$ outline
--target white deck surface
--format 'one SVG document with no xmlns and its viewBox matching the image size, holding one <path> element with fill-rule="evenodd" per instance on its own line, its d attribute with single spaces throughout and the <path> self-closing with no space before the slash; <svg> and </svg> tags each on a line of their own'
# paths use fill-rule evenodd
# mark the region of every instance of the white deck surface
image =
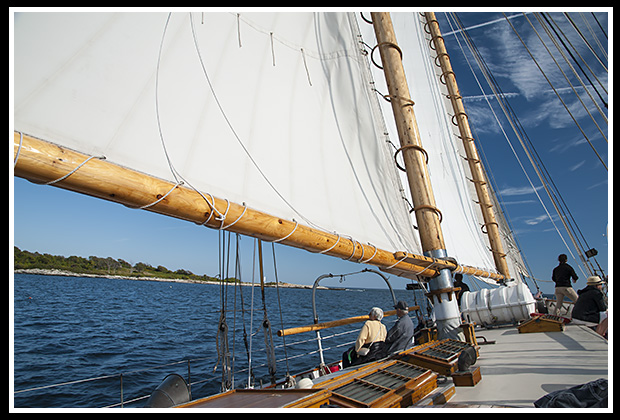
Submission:
<svg viewBox="0 0 620 420">
<path fill-rule="evenodd" d="M 601 378 L 608 378 L 608 344 L 606 340 L 587 327 L 568 324 L 563 332 L 531 333 L 518 333 L 517 327 L 476 331 L 479 343 L 484 342 L 479 336 L 484 336 L 488 341 L 495 340 L 496 344 L 480 345 L 480 356 L 475 366 L 481 367 L 482 380 L 474 387 L 458 387 L 450 403 L 494 405 L 534 408 L 533 402 L 545 395 L 556 390 L 565 389 Z"/>
</svg>

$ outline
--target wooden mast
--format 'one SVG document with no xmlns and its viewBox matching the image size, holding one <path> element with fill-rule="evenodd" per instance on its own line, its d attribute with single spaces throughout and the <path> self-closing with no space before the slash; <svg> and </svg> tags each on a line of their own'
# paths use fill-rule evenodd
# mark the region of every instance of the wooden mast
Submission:
<svg viewBox="0 0 620 420">
<path fill-rule="evenodd" d="M 440 224 L 440 212 L 436 205 L 426 164 L 426 153 L 423 148 L 410 94 L 402 62 L 402 52 L 398 46 L 391 19 L 390 14 L 373 12 L 371 16 L 380 53 L 392 108 L 397 128 L 404 161 L 424 255 L 439 258 L 447 258 L 447 253 Z M 440 338 L 456 338 L 457 330 L 460 326 L 460 312 L 453 294 L 455 290 L 453 286 L 450 269 L 442 269 L 437 277 L 432 278 L 429 283 L 430 295 L 437 298 L 434 308 Z"/>
<path fill-rule="evenodd" d="M 456 80 L 439 26 L 438 22 L 433 12 L 427 12 L 425 15 L 435 48 L 445 82 L 449 92 L 449 98 L 452 104 L 466 156 L 472 175 L 479 202 L 497 270 L 507 278 L 510 276 L 500 235 L 498 226 L 492 204 L 483 167 L 475 145 L 474 140 Z"/>
<path fill-rule="evenodd" d="M 445 248 L 444 240 L 440 224 L 439 213 L 436 206 L 425 158 L 426 154 L 423 148 L 410 94 L 402 63 L 402 53 L 397 44 L 389 13 L 373 13 L 371 14 L 389 92 L 389 96 L 394 115 L 412 198 L 421 241 L 422 248 L 424 253 Z"/>
<path fill-rule="evenodd" d="M 438 275 L 438 268 L 447 267 L 460 272 L 500 280 L 501 276 L 468 266 L 458 266 L 450 261 L 399 252 L 395 253 L 346 239 L 258 211 L 216 197 L 212 197 L 212 205 L 222 214 L 226 213 L 226 220 L 217 220 L 215 214 L 202 195 L 188 188 L 95 158 L 87 161 L 88 156 L 48 142 L 14 132 L 14 157 L 17 161 L 14 170 L 15 175 L 37 183 L 55 182 L 54 186 L 122 204 L 134 208 L 139 208 L 218 229 L 222 228 L 238 233 L 268 241 L 278 241 L 286 245 L 332 256 L 373 265 L 400 276 L 414 278 L 418 275 L 432 277 Z"/>
</svg>

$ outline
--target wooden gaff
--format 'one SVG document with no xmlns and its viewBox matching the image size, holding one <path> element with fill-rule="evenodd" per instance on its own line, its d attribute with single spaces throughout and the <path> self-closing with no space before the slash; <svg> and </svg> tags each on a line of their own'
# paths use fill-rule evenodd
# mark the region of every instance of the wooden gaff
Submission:
<svg viewBox="0 0 620 420">
<path fill-rule="evenodd" d="M 45 183 L 63 178 L 81 164 L 80 168 L 64 179 L 55 183 L 54 186 L 135 208 L 147 206 L 146 210 L 217 229 L 221 228 L 267 241 L 283 240 L 279 243 L 316 253 L 323 252 L 327 255 L 354 261 L 374 255 L 366 263 L 399 276 L 415 279 L 419 276 L 432 277 L 436 276 L 440 267 L 498 280 L 503 276 L 471 267 L 457 265 L 450 261 L 399 252 L 393 253 L 354 241 L 340 238 L 336 235 L 318 230 L 214 197 L 212 204 L 222 215 L 229 206 L 226 219 L 222 221 L 216 220 L 210 207 L 202 196 L 194 190 L 165 181 L 100 159 L 92 159 L 83 164 L 90 156 L 24 134 L 20 140 L 20 133 L 14 132 L 14 159 L 18 158 L 13 174 L 36 183 Z"/>
<path fill-rule="evenodd" d="M 212 204 L 221 214 L 226 214 L 226 220 L 217 220 L 210 206 L 202 195 L 192 189 L 166 181 L 99 159 L 93 158 L 63 180 L 56 182 L 54 186 L 136 208 L 147 206 L 146 210 L 207 226 L 216 229 L 221 228 L 267 241 L 279 240 L 283 244 L 316 253 L 328 250 L 324 254 L 354 261 L 365 259 L 367 263 L 382 268 L 393 266 L 402 274 L 409 273 L 413 278 L 417 274 L 430 277 L 437 275 L 436 269 L 397 260 L 391 252 L 353 241 L 261 212 L 214 196 Z M 46 183 L 64 177 L 89 158 L 88 156 L 49 142 L 23 135 L 20 149 L 20 133 L 14 133 L 14 157 L 19 153 L 14 171 L 15 175 L 37 183 Z"/>
</svg>

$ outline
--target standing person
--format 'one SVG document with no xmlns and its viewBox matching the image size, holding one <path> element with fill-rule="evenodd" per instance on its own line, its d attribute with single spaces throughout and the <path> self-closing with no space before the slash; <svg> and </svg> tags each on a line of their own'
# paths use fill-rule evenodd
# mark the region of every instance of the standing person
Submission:
<svg viewBox="0 0 620 420">
<path fill-rule="evenodd" d="M 408 307 L 405 301 L 398 301 L 394 308 L 399 319 L 397 321 L 388 332 L 385 341 L 385 353 L 387 355 L 410 348 L 413 344 L 414 328 L 413 323 L 408 314 Z"/>
<path fill-rule="evenodd" d="M 574 283 L 577 283 L 578 277 L 573 268 L 567 262 L 567 256 L 561 253 L 558 257 L 559 265 L 553 269 L 552 279 L 555 283 L 556 306 L 555 308 L 554 315 L 559 315 L 559 311 L 562 305 L 565 296 L 570 298 L 574 304 L 577 301 L 578 297 L 570 282 L 572 277 Z"/>
<path fill-rule="evenodd" d="M 574 306 L 572 313 L 572 318 L 594 323 L 599 324 L 600 320 L 600 313 L 607 311 L 607 306 L 602 291 L 603 283 L 599 276 L 592 276 L 587 279 L 587 287 L 578 291 L 579 296 Z"/>
<path fill-rule="evenodd" d="M 463 283 L 463 277 L 461 273 L 457 273 L 454 277 L 455 279 L 454 283 L 454 287 L 457 287 L 461 289 L 457 292 L 457 299 L 459 307 L 461 306 L 461 302 L 462 294 L 466 291 L 470 291 L 470 290 L 467 284 Z"/>
</svg>

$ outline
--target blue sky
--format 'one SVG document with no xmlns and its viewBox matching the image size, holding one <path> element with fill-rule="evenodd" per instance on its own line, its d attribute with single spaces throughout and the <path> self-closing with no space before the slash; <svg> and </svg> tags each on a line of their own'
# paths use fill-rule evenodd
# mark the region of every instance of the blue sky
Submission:
<svg viewBox="0 0 620 420">
<path fill-rule="evenodd" d="M 13 178 L 10 171 L 9 184 L 14 194 L 10 244 L 26 250 L 67 256 L 72 255 L 122 258 L 131 263 L 144 262 L 173 269 L 186 268 L 197 274 L 215 275 L 218 271 L 218 232 L 186 222 L 84 196 L 54 187 L 36 185 L 19 178 Z M 590 246 L 599 250 L 598 261 L 608 274 L 608 252 L 607 236 L 610 186 L 608 174 L 536 67 L 501 13 L 459 13 L 460 17 L 502 88 Z M 529 183 L 485 100 L 490 91 L 481 92 L 468 69 L 455 37 L 443 13 L 437 13 L 455 72 L 477 139 L 481 145 L 512 226 L 534 277 L 549 281 L 558 254 L 568 252 L 554 226 L 554 222 L 568 243 L 568 238 L 552 206 L 508 124 L 500 117 L 519 158 L 523 161 L 534 187 Z M 320 274 L 353 272 L 363 268 L 355 264 L 277 245 L 279 280 L 310 285 Z M 530 42 L 536 55 L 604 161 L 609 166 L 607 143 L 570 92 L 560 72 L 553 69 L 553 64 L 539 42 Z M 536 36 L 524 16 L 516 16 L 509 21 L 530 41 Z M 343 286 L 384 287 L 376 278 L 347 279 Z M 590 55 L 586 58 L 607 88 L 607 74 Z M 253 238 L 242 238 L 242 245 L 250 251 L 245 254 L 249 267 Z M 596 15 L 609 35 L 607 13 L 597 11 Z M 567 31 L 571 29 L 561 14 L 553 13 L 552 17 Z M 391 276 L 394 287 L 402 288 L 409 281 Z M 551 293 L 554 287 L 549 283 L 538 283 L 544 292 Z M 245 281 L 251 281 L 251 270 L 244 268 Z M 569 10 L 574 19 L 582 19 L 578 11 Z M 581 276 L 577 288 L 585 287 L 585 276 Z M 535 194 L 540 194 L 551 218 Z M 597 118 L 606 135 L 608 127 Z M 501 113 L 492 98 L 495 112 Z M 534 14 L 527 14 L 532 21 L 536 21 Z M 338 280 L 331 280 L 331 285 L 339 285 Z M 506 15 L 520 15 L 515 10 Z M 269 281 L 274 278 L 268 269 Z M 588 12 L 583 15 L 592 22 Z M 571 40 L 577 35 L 573 29 Z M 600 42 L 607 42 L 601 34 Z"/>
<path fill-rule="evenodd" d="M 607 272 L 608 192 L 612 190 L 608 182 L 608 173 L 571 118 L 501 13 L 459 13 L 458 16 L 474 41 L 509 101 L 557 188 L 590 246 L 599 250 L 598 261 Z M 487 86 L 483 93 L 475 81 L 460 50 L 444 14 L 439 14 L 439 18 L 464 100 L 478 140 L 485 155 L 497 189 L 502 198 L 516 237 L 536 278 L 548 280 L 559 253 L 567 253 L 572 264 L 576 266 L 555 227 L 554 222 L 566 242 L 570 240 L 544 190 L 509 125 L 503 122 L 503 127 L 532 181 L 533 188 L 525 175 L 484 99 L 491 91 Z M 568 83 L 557 68 L 532 29 L 529 18 L 556 56 L 560 56 L 539 26 L 535 14 L 512 11 L 506 14 L 537 60 L 608 167 L 607 143 L 602 135 L 608 136 L 607 126 L 597 113 L 582 87 L 575 88 L 602 129 L 601 134 L 569 88 Z M 578 35 L 564 15 L 556 11 L 550 15 L 583 56 L 606 88 L 607 74 L 589 51 L 577 39 Z M 596 25 L 589 11 L 583 14 L 569 9 L 569 16 L 583 27 L 583 16 L 592 25 Z M 607 32 L 607 14 L 597 12 L 596 16 Z M 560 57 L 559 63 L 574 85 L 576 80 Z M 598 28 L 596 33 L 603 44 L 606 40 Z M 585 275 L 576 286 L 585 288 Z M 539 283 L 544 290 L 552 289 L 552 285 Z M 496 102 L 492 101 L 495 112 L 501 114 Z M 597 96 L 591 91 L 600 107 L 605 110 Z M 545 207 L 539 201 L 537 193 L 541 196 Z M 588 31 L 590 43 L 595 44 Z M 603 99 L 608 100 L 603 91 Z"/>
</svg>

